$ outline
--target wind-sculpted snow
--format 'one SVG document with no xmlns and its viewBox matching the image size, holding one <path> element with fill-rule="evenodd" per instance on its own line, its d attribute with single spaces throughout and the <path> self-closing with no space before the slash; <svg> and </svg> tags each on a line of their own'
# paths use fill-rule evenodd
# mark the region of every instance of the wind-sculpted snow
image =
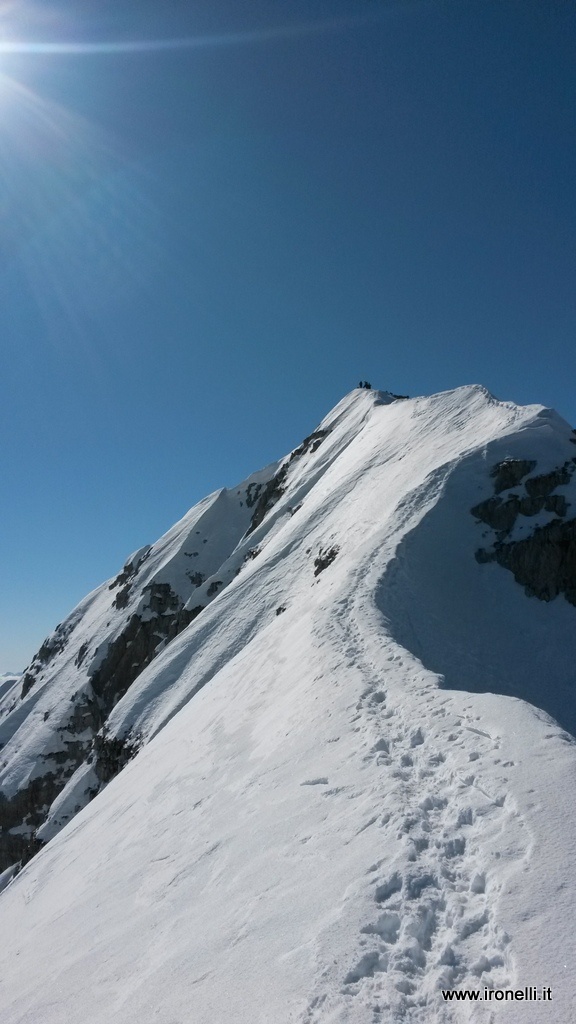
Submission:
<svg viewBox="0 0 576 1024">
<path fill-rule="evenodd" d="M 294 461 L 258 526 L 222 560 L 216 575 L 223 585 L 208 606 L 139 673 L 107 718 L 107 743 L 138 735 L 142 745 L 134 758 L 7 886 L 0 898 L 0 921 L 10 941 L 0 949 L 2 1024 L 157 1024 L 497 1024 L 494 1004 L 444 1002 L 442 988 L 512 989 L 548 985 L 553 991 L 553 1019 L 547 1003 L 506 1003 L 506 1024 L 570 1024 L 574 1018 L 574 890 L 576 743 L 543 712 L 545 691 L 564 686 L 576 610 L 562 598 L 545 604 L 527 596 L 509 571 L 474 559 L 484 528 L 469 510 L 495 492 L 491 468 L 509 458 L 537 461 L 532 475 L 548 473 L 563 461 L 567 427 L 541 410 L 497 402 L 481 388 L 465 388 L 428 398 L 398 401 L 379 392 L 354 391 L 321 425 L 323 444 Z M 60 811 L 95 781 L 84 762 L 58 797 Z M 548 673 L 539 693 L 530 659 L 537 651 L 533 633 L 546 652 Z M 519 699 L 502 694 L 525 678 L 511 659 L 518 650 L 533 689 Z M 516 648 L 508 634 L 521 632 Z"/>
</svg>

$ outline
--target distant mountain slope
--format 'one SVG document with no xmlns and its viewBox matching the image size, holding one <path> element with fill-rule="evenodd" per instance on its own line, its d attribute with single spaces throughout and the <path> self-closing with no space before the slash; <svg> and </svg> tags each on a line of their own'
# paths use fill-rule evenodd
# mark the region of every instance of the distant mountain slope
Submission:
<svg viewBox="0 0 576 1024">
<path fill-rule="evenodd" d="M 0 741 L 2 745 L 0 819 L 2 826 L 0 842 L 0 870 L 20 860 L 26 861 L 40 846 L 46 833 L 54 833 L 114 775 L 128 755 L 107 741 L 106 723 L 110 712 L 145 666 L 208 605 L 226 581 L 216 578 L 250 525 L 262 491 L 277 469 L 272 466 L 230 491 L 224 489 L 203 500 L 157 542 L 132 554 L 119 574 L 87 597 L 43 644 L 21 678 L 14 682 L 0 703 Z M 75 790 L 74 801 L 62 807 L 61 791 L 79 766 L 86 766 L 91 763 Z M 229 574 L 242 566 L 242 552 L 229 566 Z"/>
<path fill-rule="evenodd" d="M 361 388 L 346 396 L 295 453 L 237 488 L 208 497 L 155 545 L 134 554 L 117 578 L 87 597 L 46 644 L 2 705 L 5 880 L 37 849 L 41 850 L 0 896 L 0 919 L 10 942 L 0 950 L 0 1004 L 6 1024 L 109 1024 L 182 1024 L 290 1024 L 491 1021 L 492 1005 L 443 1001 L 441 988 L 508 989 L 550 985 L 555 1022 L 574 1020 L 574 992 L 568 965 L 574 961 L 574 885 L 576 742 L 544 713 L 548 709 L 569 728 L 576 720 L 573 575 L 574 433 L 550 410 L 497 401 L 481 387 L 467 387 L 412 401 Z M 506 1021 L 550 1021 L 550 1005 L 538 1001 L 507 1004 Z"/>
</svg>

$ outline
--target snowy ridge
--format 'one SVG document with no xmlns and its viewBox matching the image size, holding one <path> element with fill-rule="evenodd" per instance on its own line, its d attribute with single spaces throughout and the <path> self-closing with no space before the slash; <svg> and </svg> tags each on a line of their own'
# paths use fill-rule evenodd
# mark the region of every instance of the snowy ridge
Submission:
<svg viewBox="0 0 576 1024">
<path fill-rule="evenodd" d="M 336 407 L 298 458 L 284 460 L 268 475 L 274 500 L 254 529 L 235 544 L 215 571 L 223 584 L 212 601 L 138 674 L 107 716 L 110 737 L 141 736 L 140 752 L 19 874 L 0 896 L 0 914 L 11 944 L 2 950 L 0 1002 L 6 1024 L 104 1024 L 113 1021 L 173 1024 L 375 1024 L 519 1021 L 570 1023 L 576 1014 L 571 969 L 575 954 L 573 869 L 576 826 L 571 794 L 576 772 L 575 739 L 545 713 L 551 709 L 567 728 L 575 720 L 573 607 L 563 595 L 538 601 L 503 565 L 474 557 L 480 546 L 510 544 L 534 522 L 543 529 L 564 510 L 561 526 L 570 530 L 570 506 L 576 509 L 571 428 L 548 410 L 499 402 L 480 387 L 468 387 L 426 398 L 397 402 L 383 392 L 354 391 Z M 544 492 L 540 513 L 527 503 L 508 531 L 495 531 L 470 511 L 494 496 L 494 468 L 503 465 L 510 478 L 487 515 L 521 492 L 523 463 L 533 466 L 523 476 Z M 547 1003 L 444 1002 L 441 988 L 523 988 L 551 985 L 554 1011 Z M 72 803 L 90 766 L 83 762 L 57 799 Z"/>
</svg>

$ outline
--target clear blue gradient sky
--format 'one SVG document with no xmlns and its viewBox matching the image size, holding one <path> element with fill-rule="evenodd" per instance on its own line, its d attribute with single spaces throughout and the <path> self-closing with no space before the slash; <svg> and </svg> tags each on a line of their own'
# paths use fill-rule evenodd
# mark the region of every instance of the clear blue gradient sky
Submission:
<svg viewBox="0 0 576 1024">
<path fill-rule="evenodd" d="M 359 379 L 410 396 L 481 382 L 500 398 L 550 405 L 576 423 L 575 371 L 576 351 L 576 5 L 568 0 L 240 0 L 104 0 L 42 5 L 19 0 L 0 7 L 0 238 L 1 400 L 0 671 L 23 669 L 44 637 L 88 591 L 116 572 L 133 549 L 154 540 L 204 494 L 237 481 L 293 448 Z"/>
</svg>

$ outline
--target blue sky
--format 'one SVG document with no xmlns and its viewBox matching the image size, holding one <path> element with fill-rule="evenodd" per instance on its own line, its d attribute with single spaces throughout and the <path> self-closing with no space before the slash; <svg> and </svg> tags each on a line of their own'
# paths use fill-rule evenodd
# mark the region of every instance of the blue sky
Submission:
<svg viewBox="0 0 576 1024">
<path fill-rule="evenodd" d="M 44 637 L 87 592 L 117 571 L 131 551 L 156 538 L 208 491 L 236 482 L 294 447 L 359 379 L 410 396 L 481 382 L 500 398 L 551 405 L 576 424 L 575 365 L 576 6 L 566 0 L 249 0 L 71 2 L 47 7 L 19 1 L 0 7 L 0 309 L 2 360 L 0 670 L 22 670 Z M 133 49 L 137 41 L 172 41 L 168 47 Z"/>
</svg>

